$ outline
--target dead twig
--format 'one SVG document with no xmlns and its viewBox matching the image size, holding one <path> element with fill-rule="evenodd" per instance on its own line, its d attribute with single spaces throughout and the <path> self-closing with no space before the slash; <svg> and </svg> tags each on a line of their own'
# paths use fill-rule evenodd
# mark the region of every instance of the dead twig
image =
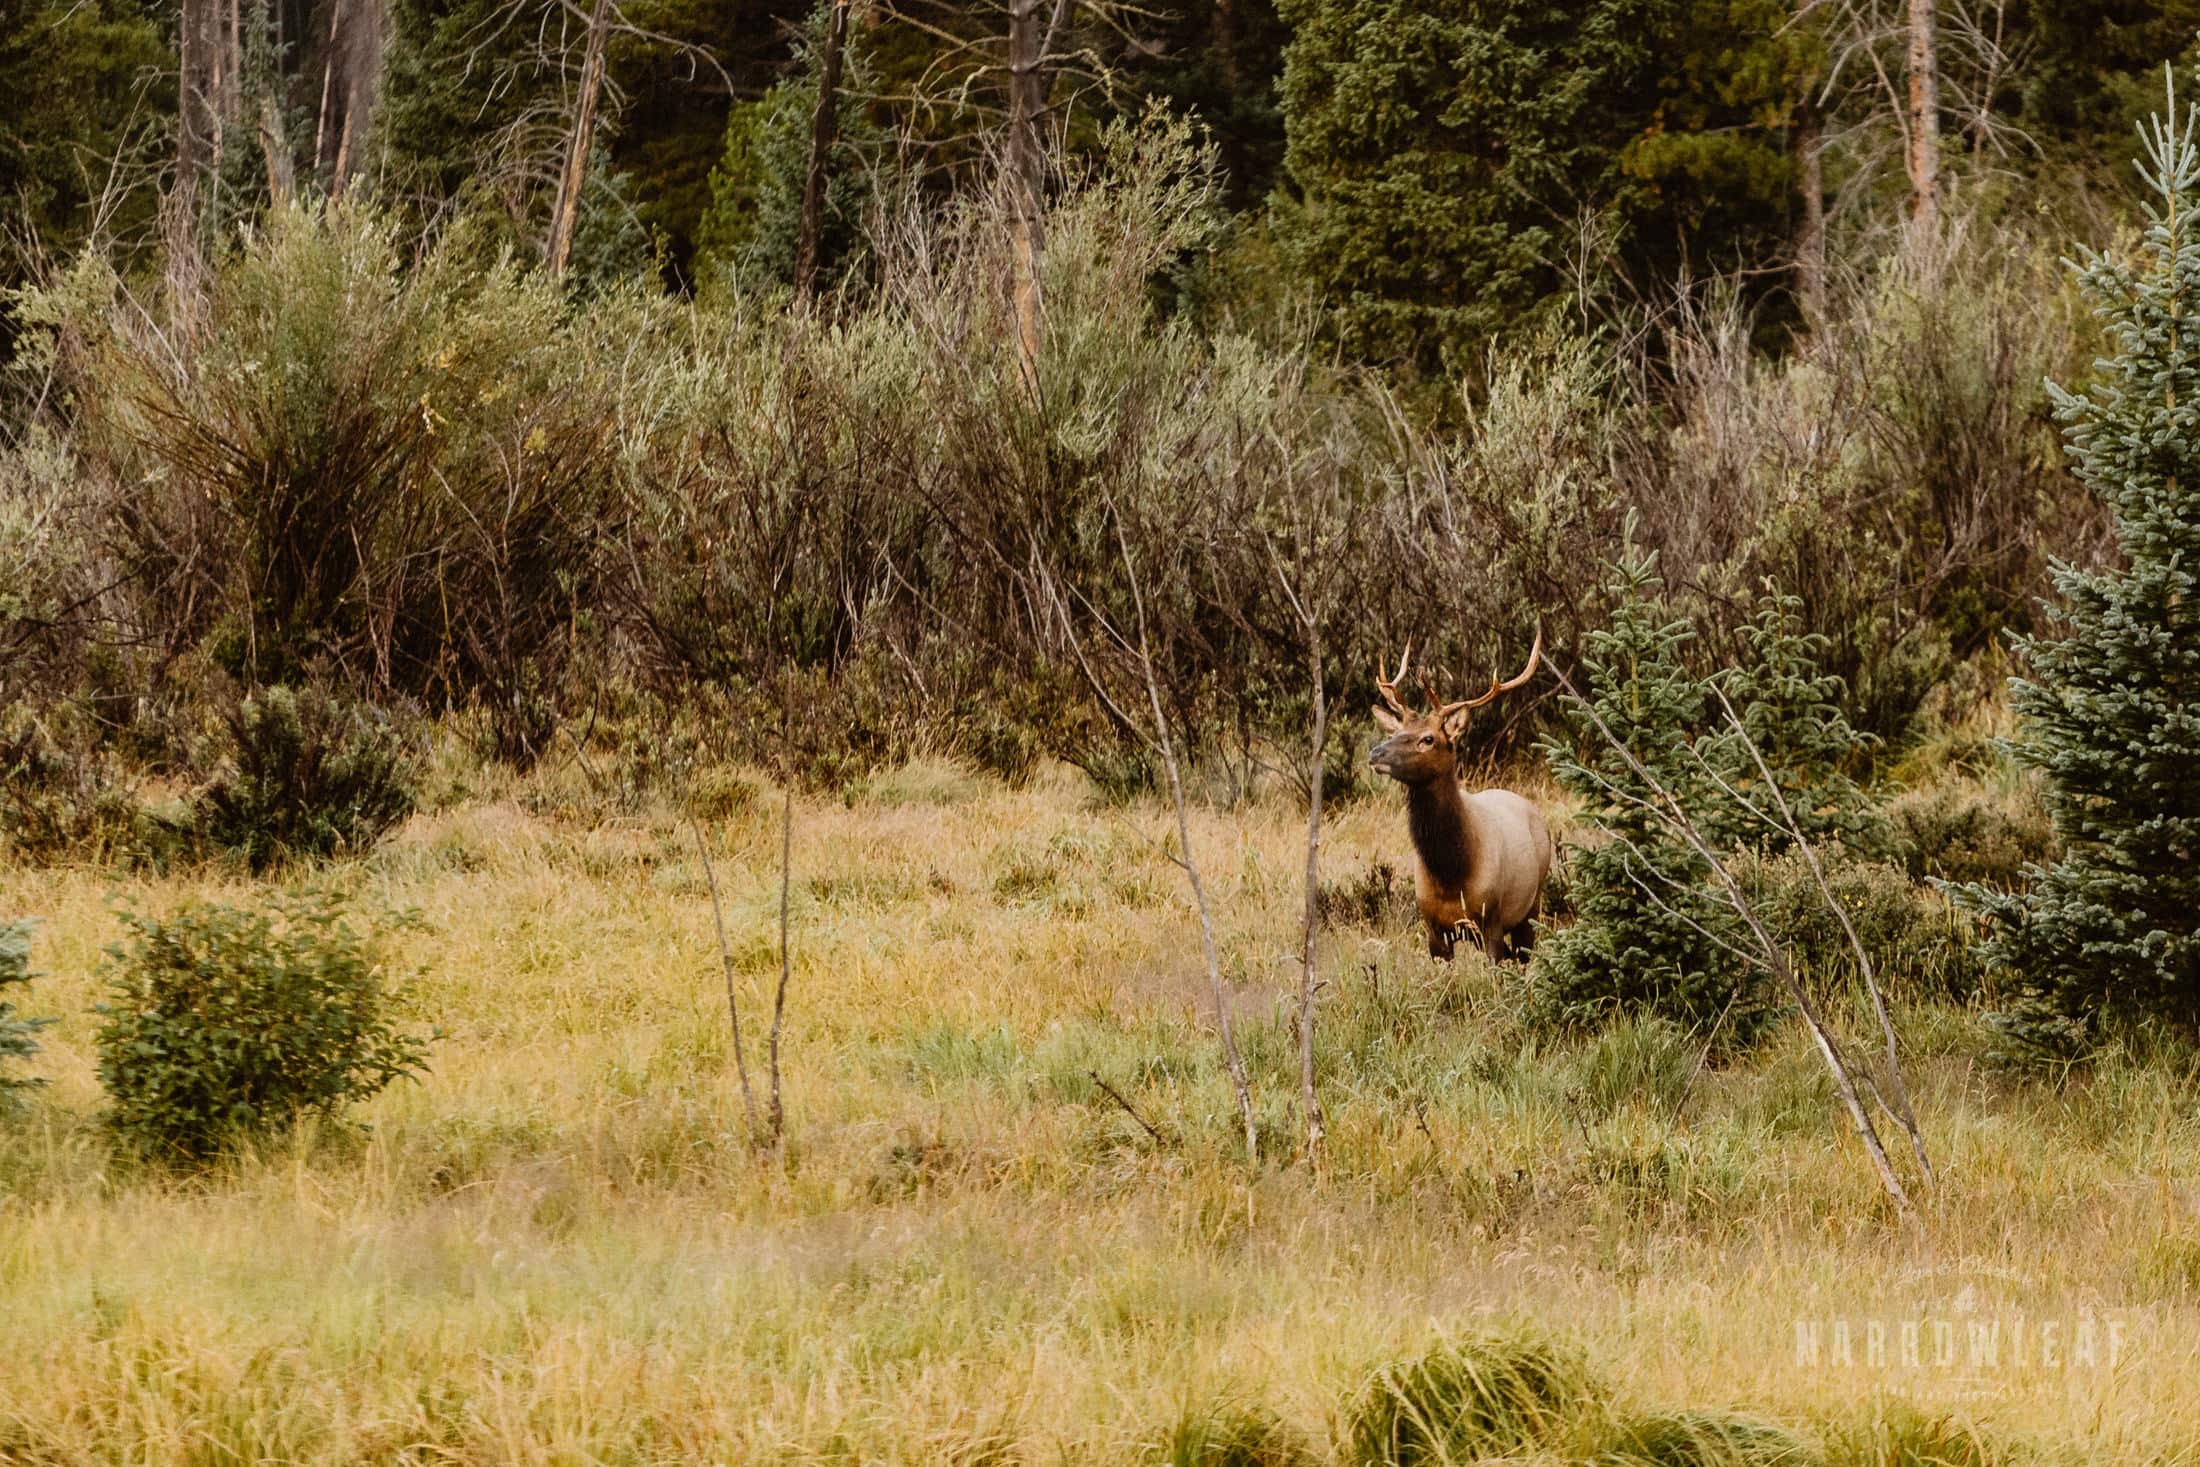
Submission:
<svg viewBox="0 0 2200 1467">
<path fill-rule="evenodd" d="M 717 940 L 723 971 L 735 1061 L 743 1098 L 751 1142 L 761 1140 L 755 1096 L 746 1061 L 736 990 L 735 972 L 726 933 L 721 900 L 707 841 L 699 821 L 691 815 L 690 820 L 696 839 L 710 894 Z"/>
<path fill-rule="evenodd" d="M 781 1052 L 785 1007 L 791 968 L 789 933 L 790 923 L 792 816 L 794 775 L 791 735 L 792 709 L 792 669 L 783 669 L 782 727 L 783 777 L 782 834 L 779 917 L 779 975 L 775 992 L 772 1023 L 769 1035 L 769 1144 L 776 1152 L 784 1140 L 784 1119 L 781 1080 Z"/>
<path fill-rule="evenodd" d="M 1162 1133 L 1142 1116 L 1128 1099 L 1094 1070 L 1088 1070 L 1088 1076 L 1096 1087 L 1112 1100 L 1153 1139 L 1156 1145 L 1165 1146 L 1169 1143 Z"/>
</svg>

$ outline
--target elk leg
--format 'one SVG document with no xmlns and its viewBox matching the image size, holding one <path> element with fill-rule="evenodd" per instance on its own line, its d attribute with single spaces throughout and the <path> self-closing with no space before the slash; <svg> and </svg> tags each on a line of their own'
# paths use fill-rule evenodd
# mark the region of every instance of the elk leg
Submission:
<svg viewBox="0 0 2200 1467">
<path fill-rule="evenodd" d="M 1510 954 L 1525 964 L 1529 960 L 1536 938 L 1535 926 L 1532 919 L 1515 927 L 1509 935 Z"/>
<path fill-rule="evenodd" d="M 1452 961 L 1457 931 L 1452 924 L 1431 920 L 1426 923 L 1430 956 L 1439 960 Z"/>
</svg>

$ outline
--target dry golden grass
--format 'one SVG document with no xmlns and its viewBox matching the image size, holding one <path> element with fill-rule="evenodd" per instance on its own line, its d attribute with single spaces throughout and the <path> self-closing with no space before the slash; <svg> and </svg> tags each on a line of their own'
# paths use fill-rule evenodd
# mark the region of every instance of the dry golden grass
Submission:
<svg viewBox="0 0 2200 1467">
<path fill-rule="evenodd" d="M 1326 935 L 1324 1032 L 1333 1153 L 1322 1177 L 1294 1159 L 1288 1030 L 1303 835 L 1289 800 L 1195 816 L 1271 1157 L 1249 1174 L 1205 1015 L 1195 930 L 1158 808 L 1099 809 L 1061 772 L 1022 792 L 922 764 L 844 800 L 798 802 L 786 1158 L 761 1164 L 745 1142 L 708 897 L 687 827 L 667 813 L 579 818 L 527 813 L 527 787 L 484 788 L 332 874 L 369 905 L 419 909 L 427 925 L 400 938 L 442 1039 L 431 1075 L 368 1106 L 364 1138 L 303 1136 L 200 1176 L 170 1176 L 117 1159 L 100 1133 L 92 1043 L 111 900 L 250 899 L 237 880 L 0 870 L 0 914 L 34 914 L 47 1089 L 0 1144 L 0 1460 L 44 1462 L 1127 1462 L 1155 1456 L 1180 1420 L 1230 1403 L 1265 1408 L 1323 1461 L 1348 1450 L 1350 1404 L 1373 1368 L 1486 1329 L 1578 1349 L 1596 1383 L 1582 1422 L 1709 1408 L 1779 1421 L 1832 1461 L 2200 1461 L 2200 1418 L 2184 1409 L 2200 1364 L 2199 1084 L 2173 1061 L 2116 1060 L 2064 1091 L 1983 1076 L 1976 1016 L 1927 1010 L 1904 1017 L 1941 1184 L 1917 1229 L 1891 1221 L 1804 1048 L 1791 1039 L 1700 1082 L 1681 1117 L 1593 1082 L 1612 1048 L 1525 1032 L 1510 975 L 1431 964 L 1407 930 Z M 1799 1364 L 1795 1321 L 1903 1321 L 2012 1319 L 2061 1320 L 2067 1357 L 2084 1317 L 2122 1331 L 2118 1364 L 1943 1367 L 1905 1364 Z M 752 1043 L 775 975 L 776 806 L 760 799 L 713 826 Z M 1395 802 L 1372 798 L 1335 813 L 1323 865 L 1340 876 L 1403 853 Z M 1159 1148 L 1092 1087 L 1104 1075 L 1168 1135 Z M 1544 1445 L 1555 1459 L 1621 1440 L 1586 1428 Z M 1688 1429 L 1690 1461 L 1758 1460 Z"/>
</svg>

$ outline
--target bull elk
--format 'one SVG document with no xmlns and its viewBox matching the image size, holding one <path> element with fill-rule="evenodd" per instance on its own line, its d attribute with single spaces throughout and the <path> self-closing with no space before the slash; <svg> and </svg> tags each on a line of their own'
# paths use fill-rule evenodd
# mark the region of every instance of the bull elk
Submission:
<svg viewBox="0 0 2200 1467">
<path fill-rule="evenodd" d="M 1458 937 L 1471 930 L 1494 963 L 1510 952 L 1524 958 L 1533 944 L 1533 919 L 1539 914 L 1544 884 L 1553 858 L 1553 841 L 1541 812 L 1527 799 L 1505 788 L 1463 792 L 1457 778 L 1456 740 L 1466 727 L 1466 714 L 1529 682 L 1540 663 L 1541 633 L 1539 628 L 1525 669 L 1511 680 L 1497 680 L 1480 696 L 1412 711 L 1398 692 L 1410 659 L 1410 642 L 1391 678 L 1377 677 L 1376 686 L 1388 706 L 1373 709 L 1375 719 L 1388 735 L 1369 753 L 1371 767 L 1405 785 L 1409 830 L 1415 851 L 1417 900 L 1433 956 L 1449 961 Z"/>
</svg>

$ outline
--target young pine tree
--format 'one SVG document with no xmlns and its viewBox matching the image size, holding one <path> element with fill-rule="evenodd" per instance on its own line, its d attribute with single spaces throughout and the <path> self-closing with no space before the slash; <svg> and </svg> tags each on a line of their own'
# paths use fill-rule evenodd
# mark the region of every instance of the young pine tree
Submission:
<svg viewBox="0 0 2200 1467">
<path fill-rule="evenodd" d="M 1814 846 L 1836 844 L 1858 852 L 1877 852 L 1884 844 L 1884 832 L 1847 767 L 1873 739 L 1852 726 L 1841 706 L 1847 690 L 1841 678 L 1823 670 L 1828 639 L 1805 631 L 1800 597 L 1771 590 L 1742 632 L 1749 660 L 1720 675 L 1720 685 L 1743 728 L 1738 735 L 1715 698 L 1709 710 L 1713 725 L 1702 741 L 1705 758 L 1749 808 L 1730 797 L 1698 819 L 1719 845 L 1745 845 L 1771 857 L 1789 850 L 1797 833 Z"/>
<path fill-rule="evenodd" d="M 1582 804 L 1585 818 L 1605 837 L 1568 854 L 1568 883 L 1578 920 L 1536 948 L 1533 969 L 1538 1005 L 1561 1021 L 1595 1020 L 1613 1012 L 1647 1012 L 1706 1027 L 1731 1008 L 1755 1016 L 1757 977 L 1720 944 L 1734 942 L 1732 919 L 1704 894 L 1712 872 L 1654 808 L 1657 797 L 1598 729 L 1598 719 L 1661 785 L 1695 812 L 1726 804 L 1694 753 L 1709 719 L 1706 686 L 1685 666 L 1684 653 L 1695 631 L 1664 604 L 1654 556 L 1629 546 L 1605 586 L 1614 609 L 1609 625 L 1587 635 L 1577 695 L 1567 701 L 1575 739 L 1546 741 L 1544 749 L 1559 783 Z"/>
<path fill-rule="evenodd" d="M 2068 1053 L 2116 1017 L 2200 1028 L 2200 141 L 2200 112 L 2176 113 L 2173 93 L 2169 113 L 2147 125 L 2142 173 L 2157 196 L 2135 259 L 2089 253 L 2078 278 L 2110 329 L 2118 350 L 2089 394 L 2055 393 L 2078 476 L 2110 506 L 2125 567 L 2101 571 L 2057 568 L 2064 636 L 2016 638 L 2033 676 L 2011 680 L 2011 699 L 2020 721 L 2016 756 L 2046 775 L 2048 804 L 2065 853 L 2016 893 L 1969 885 L 1958 894 L 1989 922 L 1988 960 L 2013 975 L 2022 999 L 2002 1022 L 2022 1047 Z"/>
<path fill-rule="evenodd" d="M 1804 632 L 1796 598 L 1770 592 L 1744 631 L 1747 659 L 1705 679 L 1689 671 L 1684 654 L 1695 632 L 1664 603 L 1653 557 L 1631 547 L 1614 567 L 1604 592 L 1615 609 L 1609 626 L 1587 637 L 1580 690 L 1569 706 L 1578 745 L 1546 744 L 1554 771 L 1602 836 L 1570 857 L 1570 886 L 1579 920 L 1536 951 L 1538 999 L 1559 1018 L 1585 1018 L 1612 1011 L 1655 1013 L 1698 1028 L 1721 1023 L 1725 1040 L 1745 1040 L 1773 1012 L 1763 973 L 1734 952 L 1748 947 L 1733 911 L 1714 889 L 1714 874 L 1662 810 L 1670 794 L 1713 850 L 1761 860 L 1791 850 L 1798 837 L 1818 848 L 1869 849 L 1877 837 L 1863 794 L 1844 768 L 1865 741 L 1841 712 L 1842 682 L 1822 669 L 1823 639 Z M 1610 745 L 1607 732 L 1627 746 L 1650 780 Z"/>
<path fill-rule="evenodd" d="M 33 1036 L 51 1020 L 21 1018 L 13 1002 L 0 997 L 0 1067 L 34 1056 L 40 1048 Z M 0 993 L 28 983 L 31 923 L 19 920 L 0 922 Z M 12 1075 L 0 1069 L 0 1117 L 15 1109 L 21 1092 L 44 1082 Z"/>
</svg>

